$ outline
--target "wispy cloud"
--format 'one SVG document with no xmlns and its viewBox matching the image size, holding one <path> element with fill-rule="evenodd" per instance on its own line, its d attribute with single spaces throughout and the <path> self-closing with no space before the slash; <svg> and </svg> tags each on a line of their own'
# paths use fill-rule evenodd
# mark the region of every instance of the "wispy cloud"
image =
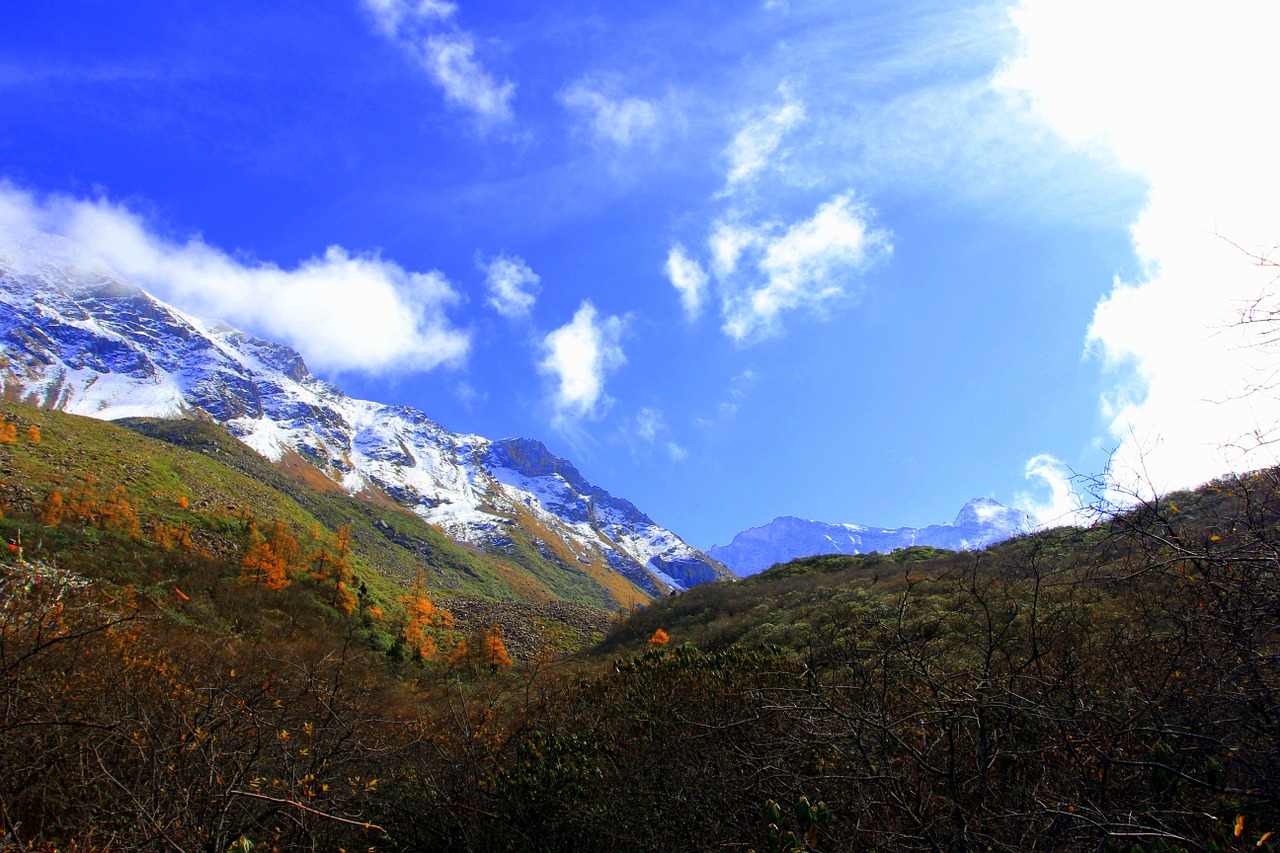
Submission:
<svg viewBox="0 0 1280 853">
<path fill-rule="evenodd" d="M 646 139 L 652 139 L 658 127 L 659 109 L 654 101 L 636 97 L 617 97 L 609 93 L 601 82 L 583 79 L 573 84 L 559 94 L 561 104 L 577 115 L 590 132 L 594 139 L 620 149 L 625 149 Z"/>
<path fill-rule="evenodd" d="M 717 407 L 718 415 L 722 418 L 732 418 L 738 413 L 757 379 L 757 374 L 753 368 L 746 368 L 731 380 L 724 396 Z"/>
<path fill-rule="evenodd" d="M 512 320 L 527 317 L 535 304 L 540 287 L 540 278 L 521 258 L 502 254 L 488 260 L 479 260 L 479 266 L 485 272 L 486 282 L 490 296 L 485 302 L 500 314 Z"/>
<path fill-rule="evenodd" d="M 676 243 L 669 251 L 665 267 L 667 277 L 678 293 L 687 319 L 692 322 L 700 316 L 705 302 L 708 283 L 708 276 L 700 263 L 689 256 L 682 244 Z"/>
<path fill-rule="evenodd" d="M 511 102 L 515 93 L 515 85 L 509 81 L 499 81 L 482 66 L 475 56 L 476 47 L 473 33 L 456 25 L 457 4 L 441 0 L 363 0 L 380 32 L 413 58 L 442 90 L 447 100 L 471 112 L 487 123 L 508 122 L 512 116 Z"/>
<path fill-rule="evenodd" d="M 391 38 L 397 37 L 404 28 L 413 26 L 426 22 L 445 21 L 451 18 L 457 11 L 456 4 L 447 0 L 365 0 L 365 4 L 384 34 Z"/>
<path fill-rule="evenodd" d="M 635 436 L 650 449 L 657 447 L 673 462 L 679 462 L 688 458 L 688 451 L 671 437 L 671 432 L 661 411 L 652 407 L 643 407 L 637 415 L 635 421 Z"/>
<path fill-rule="evenodd" d="M 811 217 L 788 225 L 772 222 L 746 224 L 722 219 L 708 241 L 722 303 L 723 331 L 737 343 L 749 343 L 778 332 L 783 313 L 800 310 L 820 313 L 832 304 L 859 295 L 859 273 L 872 261 L 892 251 L 888 234 L 872 225 L 869 210 L 847 193 L 836 196 L 819 206 Z"/>
<path fill-rule="evenodd" d="M 224 320 L 249 331 L 288 343 L 301 351 L 313 367 L 338 372 L 420 371 L 464 362 L 470 345 L 469 334 L 455 326 L 445 312 L 462 298 L 440 271 L 412 272 L 376 255 L 352 253 L 336 245 L 290 269 L 235 257 L 194 237 L 179 243 L 155 234 L 139 215 L 106 200 L 91 201 L 59 196 L 40 198 L 0 183 L 0 251 L 7 247 L 13 258 L 23 257 L 19 247 L 42 232 L 63 236 L 80 245 L 90 257 L 101 259 L 119 274 L 190 314 Z"/>
<path fill-rule="evenodd" d="M 735 135 L 726 152 L 730 164 L 726 178 L 726 185 L 721 194 L 727 195 L 748 182 L 768 167 L 772 158 L 777 155 L 784 135 L 803 122 L 806 116 L 804 105 L 791 94 L 789 87 L 785 86 L 780 90 L 786 101 L 780 106 L 759 117 L 747 121 Z"/>
<path fill-rule="evenodd" d="M 606 376 L 627 362 L 621 344 L 626 321 L 618 316 L 600 317 L 591 301 L 582 301 L 571 322 L 545 335 L 543 342 L 544 355 L 538 369 L 553 381 L 552 401 L 557 425 L 570 425 L 579 419 L 597 417 L 611 402 L 605 390 Z"/>
<path fill-rule="evenodd" d="M 685 242 L 672 242 L 664 268 L 668 279 L 678 292 L 687 320 L 696 321 L 710 296 L 718 298 L 723 332 L 737 344 L 747 345 L 782 332 L 784 316 L 797 311 L 820 316 L 830 308 L 861 295 L 861 274 L 870 263 L 891 253 L 890 234 L 874 224 L 870 206 L 854 199 L 852 190 L 827 196 L 807 218 L 781 217 L 771 209 L 785 196 L 812 193 L 813 185 L 790 186 L 787 193 L 778 193 L 778 182 L 792 183 L 779 167 L 790 155 L 783 145 L 784 137 L 807 119 L 806 107 L 786 82 L 777 88 L 783 102 L 740 115 L 738 128 L 724 153 L 728 162 L 724 186 L 709 200 L 718 210 L 707 229 L 703 259 L 688 250 Z"/>
<path fill-rule="evenodd" d="M 1088 334 L 1089 345 L 1112 370 L 1115 383 L 1102 402 L 1116 448 L 1111 465 L 1118 492 L 1144 496 L 1202 482 L 1231 468 L 1244 469 L 1276 463 L 1272 450 L 1254 436 L 1274 437 L 1280 425 L 1280 402 L 1273 393 L 1247 393 L 1260 379 L 1259 367 L 1273 368 L 1277 352 L 1258 348 L 1251 328 L 1237 325 L 1242 309 L 1260 297 L 1270 298 L 1275 270 L 1258 266 L 1249 255 L 1267 253 L 1280 241 L 1280 172 L 1275 168 L 1274 115 L 1258 107 L 1274 99 L 1274 33 L 1280 26 L 1280 7 L 1270 2 L 1221 3 L 1211 16 L 1185 5 L 1091 0 L 1069 5 L 1027 0 L 1011 12 L 1023 44 L 997 81 L 1002 90 L 1026 103 L 1068 142 L 1143 176 L 1150 188 L 1146 205 L 1132 229 L 1135 250 L 1146 266 L 1146 274 L 1134 281 L 1117 280 L 1110 295 L 1098 304 Z"/>
<path fill-rule="evenodd" d="M 1095 517 L 1076 488 L 1072 472 L 1060 461 L 1049 454 L 1040 454 L 1027 461 L 1025 468 L 1025 478 L 1030 481 L 1039 481 L 1042 497 L 1030 492 L 1017 494 L 1014 502 L 1016 506 L 1029 513 L 1036 525 L 1044 528 L 1071 525 L 1085 525 L 1093 521 Z"/>
</svg>

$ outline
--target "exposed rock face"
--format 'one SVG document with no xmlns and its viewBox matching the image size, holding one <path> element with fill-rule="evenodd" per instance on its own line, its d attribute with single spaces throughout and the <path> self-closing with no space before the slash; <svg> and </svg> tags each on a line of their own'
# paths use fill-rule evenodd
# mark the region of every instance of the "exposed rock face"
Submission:
<svg viewBox="0 0 1280 853">
<path fill-rule="evenodd" d="M 831 524 L 787 516 L 737 534 L 728 546 L 712 546 L 708 553 L 740 575 L 755 574 L 775 564 L 802 557 L 824 554 L 861 554 L 875 552 L 885 553 L 914 545 L 924 545 L 955 550 L 976 550 L 1030 530 L 1030 521 L 1023 512 L 986 498 L 978 498 L 965 503 L 953 523 L 933 525 L 923 528 L 880 528 L 857 524 Z"/>
<path fill-rule="evenodd" d="M 259 453 L 275 462 L 301 457 L 353 495 L 385 494 L 458 539 L 500 551 L 509 544 L 513 524 L 533 530 L 554 564 L 572 563 L 617 574 L 651 594 L 733 576 L 730 572 L 659 525 L 630 503 L 588 482 L 570 462 L 551 453 L 541 442 L 527 439 L 492 440 L 446 430 L 420 411 L 353 399 L 309 372 L 301 355 L 287 346 L 245 335 L 224 323 L 198 320 L 160 302 L 64 240 L 43 236 L 0 257 L 0 376 L 5 393 L 38 405 L 103 419 L 131 417 L 206 417 L 218 422 Z"/>
</svg>

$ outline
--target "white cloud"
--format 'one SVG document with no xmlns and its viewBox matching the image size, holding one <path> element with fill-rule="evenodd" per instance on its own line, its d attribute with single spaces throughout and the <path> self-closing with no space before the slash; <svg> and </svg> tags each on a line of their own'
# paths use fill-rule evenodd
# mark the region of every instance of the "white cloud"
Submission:
<svg viewBox="0 0 1280 853">
<path fill-rule="evenodd" d="M 449 101 L 473 112 L 485 122 L 496 123 L 508 121 L 512 116 L 511 103 L 516 87 L 509 81 L 498 82 L 475 58 L 475 38 L 471 32 L 447 24 L 454 18 L 457 8 L 455 4 L 441 0 L 364 0 L 380 31 L 420 64 L 442 90 Z"/>
<path fill-rule="evenodd" d="M 658 110 L 654 102 L 636 97 L 624 98 L 613 98 L 606 94 L 600 86 L 584 80 L 574 84 L 558 95 L 562 104 L 582 117 L 596 139 L 624 149 L 647 137 L 651 137 L 658 124 Z"/>
<path fill-rule="evenodd" d="M 757 374 L 753 368 L 746 368 L 731 380 L 724 396 L 717 408 L 720 418 L 731 418 L 739 412 L 757 378 Z M 709 425 L 708 421 L 703 425 Z"/>
<path fill-rule="evenodd" d="M 591 301 L 583 301 L 571 322 L 547 334 L 543 342 L 545 355 L 539 366 L 540 371 L 552 378 L 555 384 L 552 400 L 557 424 L 566 425 L 578 419 L 595 417 L 611 402 L 605 391 L 606 375 L 622 366 L 626 360 L 620 344 L 626 321 L 616 316 L 601 318 Z"/>
<path fill-rule="evenodd" d="M 1246 252 L 1263 254 L 1280 242 L 1280 171 L 1275 168 L 1275 117 L 1265 106 L 1274 100 L 1274 34 L 1280 27 L 1280 6 L 1270 2 L 1223 2 L 1206 15 L 1200 6 L 1144 0 L 1085 0 L 1069 3 L 1026 0 L 1011 13 L 1024 42 L 997 82 L 1004 91 L 1022 97 L 1065 139 L 1141 175 L 1151 187 L 1146 205 L 1132 230 L 1134 246 L 1147 271 L 1138 281 L 1117 281 L 1111 294 L 1098 304 L 1088 335 L 1089 345 L 1113 371 L 1114 385 L 1102 402 L 1116 450 L 1112 462 L 1118 492 L 1145 495 L 1196 484 L 1221 473 L 1275 463 L 1271 450 L 1250 436 L 1272 435 L 1280 422 L 1280 401 L 1272 394 L 1246 392 L 1265 370 L 1274 370 L 1277 352 L 1257 348 L 1250 329 L 1235 325 L 1243 308 L 1267 291 L 1275 271 L 1252 263 Z"/>
<path fill-rule="evenodd" d="M 676 243 L 669 251 L 665 269 L 668 278 L 679 294 L 686 318 L 690 321 L 696 320 L 700 315 L 704 304 L 708 282 L 708 275 L 697 261 L 689 257 L 683 245 Z"/>
<path fill-rule="evenodd" d="M 652 444 L 658 436 L 659 432 L 665 428 L 665 423 L 661 412 L 650 407 L 644 407 L 637 416 L 637 435 L 647 443 Z"/>
<path fill-rule="evenodd" d="M 730 162 L 724 194 L 728 194 L 757 175 L 767 167 L 781 144 L 783 136 L 805 119 L 805 109 L 802 103 L 792 98 L 788 89 L 784 87 L 781 92 L 788 98 L 781 107 L 757 119 L 747 122 L 737 133 L 727 149 L 726 154 Z"/>
<path fill-rule="evenodd" d="M 527 317 L 535 304 L 540 287 L 540 277 L 530 269 L 522 258 L 500 255 L 488 261 L 481 261 L 480 266 L 485 273 L 490 295 L 486 302 L 503 316 L 513 319 Z"/>
<path fill-rule="evenodd" d="M 191 314 L 224 320 L 250 331 L 295 346 L 313 367 L 335 371 L 414 371 L 462 363 L 469 349 L 469 334 L 455 327 L 444 312 L 462 299 L 440 272 L 413 273 L 375 255 L 354 255 L 337 245 L 289 270 L 235 258 L 195 237 L 178 244 L 151 232 L 140 216 L 104 200 L 90 201 L 54 196 L 40 199 L 0 183 L 0 229 L 11 243 L 24 241 L 39 232 L 57 234 L 74 241 L 125 278 Z"/>
<path fill-rule="evenodd" d="M 674 243 L 668 252 L 665 274 L 679 293 L 688 320 L 696 320 L 712 290 L 720 303 L 723 332 L 738 344 L 748 344 L 781 332 L 783 316 L 797 310 L 822 315 L 829 307 L 859 295 L 861 274 L 869 263 L 893 251 L 888 233 L 873 226 L 870 207 L 854 200 L 852 191 L 836 194 L 817 206 L 810 217 L 790 221 L 758 212 L 772 193 L 738 191 L 755 187 L 766 171 L 774 171 L 785 154 L 778 154 L 784 135 L 805 120 L 805 106 L 793 95 L 790 83 L 778 87 L 784 104 L 759 113 L 742 126 L 725 152 L 730 160 L 724 188 L 712 197 L 722 204 L 722 213 L 708 229 L 705 264 L 690 254 L 683 243 Z M 812 183 L 803 180 L 804 188 L 812 189 Z"/>
<path fill-rule="evenodd" d="M 510 102 L 514 94 L 515 85 L 507 80 L 500 84 L 474 60 L 474 38 L 468 33 L 450 33 L 432 36 L 425 41 L 421 53 L 422 62 L 444 91 L 448 99 L 475 112 L 484 119 L 495 121 L 505 121 L 511 118 Z"/>
<path fill-rule="evenodd" d="M 888 234 L 871 226 L 869 211 L 846 193 L 836 196 L 818 207 L 810 218 L 785 226 L 775 222 L 752 225 L 721 221 L 709 241 L 722 302 L 723 331 L 736 342 L 745 343 L 776 333 L 782 313 L 802 309 L 820 312 L 831 304 L 858 294 L 858 275 L 870 261 L 891 251 Z"/>
<path fill-rule="evenodd" d="M 634 433 L 648 448 L 660 447 L 672 462 L 684 461 L 688 456 L 688 451 L 675 441 L 667 438 L 671 432 L 661 411 L 652 407 L 645 407 L 636 415 Z"/>
<path fill-rule="evenodd" d="M 419 0 L 415 3 L 408 0 L 365 0 L 366 6 L 385 35 L 394 39 L 404 27 L 416 23 L 447 20 L 456 13 L 456 4 L 442 0 Z"/>
<path fill-rule="evenodd" d="M 1025 477 L 1029 480 L 1039 480 L 1048 491 L 1047 497 L 1039 498 L 1029 493 L 1019 493 L 1015 499 L 1015 505 L 1029 513 L 1037 526 L 1048 528 L 1067 525 L 1087 525 L 1096 518 L 1076 489 L 1072 473 L 1065 465 L 1050 454 L 1040 454 L 1029 460 L 1025 467 Z"/>
</svg>

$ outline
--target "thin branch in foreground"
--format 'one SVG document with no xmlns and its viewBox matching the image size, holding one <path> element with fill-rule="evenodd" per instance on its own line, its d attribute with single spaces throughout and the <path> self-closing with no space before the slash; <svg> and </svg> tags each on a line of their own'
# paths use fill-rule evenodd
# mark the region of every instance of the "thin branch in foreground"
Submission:
<svg viewBox="0 0 1280 853">
<path fill-rule="evenodd" d="M 228 791 L 228 795 L 247 797 L 295 807 L 301 810 L 320 817 L 350 825 L 362 827 L 367 830 L 375 830 L 386 835 L 385 828 L 368 822 L 350 819 L 327 813 L 305 805 L 296 801 L 268 796 L 262 794 L 233 789 Z"/>
</svg>

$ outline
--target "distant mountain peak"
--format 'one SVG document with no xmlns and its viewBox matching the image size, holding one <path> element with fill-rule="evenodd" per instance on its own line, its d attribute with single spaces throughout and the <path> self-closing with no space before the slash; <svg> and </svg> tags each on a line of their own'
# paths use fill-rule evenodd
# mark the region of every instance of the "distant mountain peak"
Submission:
<svg viewBox="0 0 1280 853">
<path fill-rule="evenodd" d="M 1017 519 L 1025 517 L 1025 513 L 1019 509 L 1007 506 L 991 498 L 982 497 L 970 500 L 961 509 L 955 518 L 954 525 L 958 527 L 970 524 L 1006 524 L 1017 521 Z"/>
<path fill-rule="evenodd" d="M 990 498 L 974 498 L 962 507 L 953 523 L 932 525 L 924 528 L 884 528 L 859 524 L 818 522 L 791 516 L 779 516 L 773 522 L 737 533 L 729 545 L 712 547 L 706 552 L 741 576 L 755 574 L 776 564 L 803 557 L 825 554 L 862 554 L 877 551 L 883 553 L 916 545 L 926 545 L 954 550 L 979 549 L 1030 530 L 1030 521 L 1022 511 L 1004 505 Z"/>
</svg>

